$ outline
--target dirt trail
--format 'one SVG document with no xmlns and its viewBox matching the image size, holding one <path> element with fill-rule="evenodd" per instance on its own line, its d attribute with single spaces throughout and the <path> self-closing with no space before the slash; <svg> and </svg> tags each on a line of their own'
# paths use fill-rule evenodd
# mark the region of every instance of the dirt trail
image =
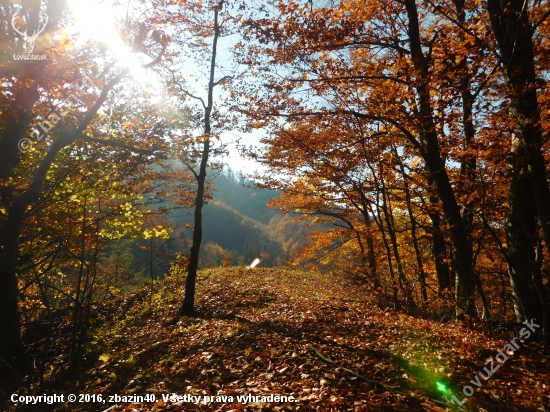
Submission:
<svg viewBox="0 0 550 412">
<path fill-rule="evenodd" d="M 373 292 L 346 279 L 282 269 L 222 269 L 203 272 L 199 283 L 197 317 L 183 317 L 175 326 L 165 326 L 175 313 L 182 298 L 183 279 L 169 279 L 156 282 L 153 291 L 145 290 L 98 313 L 85 368 L 78 375 L 56 372 L 56 365 L 63 361 L 62 354 L 52 361 L 52 373 L 40 393 L 75 393 L 102 394 L 107 401 L 33 407 L 8 407 L 8 411 L 40 410 L 79 411 L 261 411 L 443 411 L 446 403 L 459 409 L 451 399 L 453 393 L 459 402 L 464 399 L 464 385 L 474 386 L 475 394 L 462 406 L 462 410 L 550 411 L 550 366 L 548 354 L 544 355 L 540 343 L 527 341 L 487 380 L 479 380 L 479 388 L 472 383 L 488 358 L 497 354 L 509 341 L 488 338 L 479 332 L 453 324 L 443 324 L 411 317 L 405 314 L 376 308 Z M 141 403 L 134 395 L 154 397 L 156 402 Z M 108 396 L 119 395 L 110 404 Z"/>
</svg>

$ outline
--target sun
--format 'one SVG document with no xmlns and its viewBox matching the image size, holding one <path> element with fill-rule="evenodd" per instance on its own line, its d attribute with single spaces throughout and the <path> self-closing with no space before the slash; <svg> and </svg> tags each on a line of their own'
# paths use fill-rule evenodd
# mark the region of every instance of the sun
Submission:
<svg viewBox="0 0 550 412">
<path fill-rule="evenodd" d="M 116 29 L 114 24 L 115 18 L 120 11 L 112 5 L 112 1 L 106 0 L 99 1 L 93 0 L 69 0 L 68 3 L 73 15 L 73 24 L 69 31 L 70 34 L 79 34 L 77 42 L 81 44 L 90 39 L 93 39 L 106 44 L 118 61 L 129 68 L 133 78 L 139 83 L 143 85 L 147 83 L 151 76 L 148 76 L 136 54 L 132 53 L 130 47 L 123 42 Z"/>
</svg>

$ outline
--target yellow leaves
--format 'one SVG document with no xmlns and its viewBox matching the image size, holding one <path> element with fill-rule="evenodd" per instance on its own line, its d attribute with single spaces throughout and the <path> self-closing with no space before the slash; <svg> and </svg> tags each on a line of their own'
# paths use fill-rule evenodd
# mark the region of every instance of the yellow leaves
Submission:
<svg viewBox="0 0 550 412">
<path fill-rule="evenodd" d="M 103 362 L 107 362 L 111 359 L 111 355 L 107 353 L 105 353 L 99 356 L 99 360 Z"/>
<path fill-rule="evenodd" d="M 142 234 L 143 238 L 146 239 L 159 238 L 164 239 L 168 239 L 170 236 L 171 231 L 163 227 L 161 226 L 163 225 L 158 225 L 157 227 L 149 229 L 144 230 Z"/>
<path fill-rule="evenodd" d="M 38 309 L 46 309 L 46 307 L 42 302 L 41 300 L 35 299 L 25 299 L 27 300 L 22 300 L 18 302 L 19 307 L 21 310 Z"/>
</svg>

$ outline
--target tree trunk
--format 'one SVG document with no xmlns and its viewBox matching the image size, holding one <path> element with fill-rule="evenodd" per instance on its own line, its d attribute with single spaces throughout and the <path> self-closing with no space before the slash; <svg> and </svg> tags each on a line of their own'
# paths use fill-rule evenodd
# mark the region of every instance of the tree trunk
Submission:
<svg viewBox="0 0 550 412">
<path fill-rule="evenodd" d="M 200 172 L 197 177 L 197 193 L 195 202 L 193 240 L 188 266 L 187 276 L 185 288 L 185 297 L 179 314 L 189 313 L 193 313 L 195 309 L 195 298 L 196 280 L 199 256 L 202 239 L 202 211 L 204 203 L 204 196 L 206 176 L 206 168 L 209 152 L 209 139 L 207 136 L 203 148 L 200 168 Z"/>
<path fill-rule="evenodd" d="M 9 211 L 8 220 L 2 237 L 3 247 L 3 252 L 0 256 L 0 332 L 2 338 L 0 342 L 0 359 L 8 359 L 22 354 L 23 348 L 20 332 L 20 314 L 18 308 L 18 299 L 19 293 L 17 275 L 19 252 L 19 239 L 22 225 L 27 207 L 38 198 L 44 180 L 51 164 L 59 151 L 76 139 L 67 134 L 58 138 L 54 143 L 41 163 L 32 183 L 27 190 L 16 197 Z"/>
<path fill-rule="evenodd" d="M 371 232 L 373 228 L 372 224 L 374 219 L 369 215 L 369 202 L 365 194 L 359 187 L 354 188 L 359 192 L 361 203 L 361 207 L 356 206 L 362 215 L 366 230 L 367 246 L 367 260 L 370 276 L 373 281 L 375 288 L 380 287 L 380 277 L 377 269 L 376 254 L 374 244 L 374 238 Z"/>
<path fill-rule="evenodd" d="M 405 0 L 409 26 L 409 39 L 411 55 L 415 69 L 419 72 L 416 88 L 419 101 L 419 118 L 422 128 L 420 132 L 422 147 L 422 155 L 427 169 L 439 195 L 453 246 L 453 257 L 455 268 L 455 280 L 457 311 L 457 317 L 462 318 L 466 314 L 474 318 L 478 317 L 475 305 L 475 275 L 473 267 L 473 257 L 459 207 L 441 155 L 433 114 L 429 92 L 429 63 L 422 50 L 419 26 L 418 13 L 415 0 Z"/>
<path fill-rule="evenodd" d="M 197 181 L 197 193 L 195 201 L 193 240 L 188 267 L 188 271 L 185 288 L 185 297 L 179 313 L 181 315 L 185 313 L 193 313 L 195 309 L 195 294 L 199 255 L 202 239 L 202 211 L 204 203 L 206 176 L 206 171 L 210 150 L 211 126 L 211 115 L 213 104 L 213 92 L 215 85 L 214 81 L 218 39 L 220 34 L 220 28 L 218 22 L 218 11 L 216 8 L 214 16 L 214 34 L 210 67 L 210 77 L 208 91 L 208 99 L 207 106 L 204 107 L 204 132 L 203 137 L 204 141 L 199 171 L 195 176 Z"/>
<path fill-rule="evenodd" d="M 536 77 L 533 38 L 534 31 L 528 16 L 528 3 L 522 0 L 487 0 L 487 9 L 491 22 L 492 30 L 500 52 L 500 58 L 506 73 L 506 79 L 509 92 L 509 115 L 514 124 L 513 139 L 517 139 L 515 146 L 519 149 L 511 156 L 516 156 L 515 167 L 523 171 L 526 166 L 532 194 L 527 198 L 534 201 L 547 249 L 550 250 L 550 192 L 546 171 L 546 165 L 542 150 L 543 141 L 540 108 L 537 98 L 538 81 Z M 541 284 L 537 284 L 538 291 L 540 310 L 538 320 L 542 321 L 544 340 L 550 346 L 550 312 L 548 290 Z M 509 193 L 511 207 L 518 203 L 523 203 L 520 211 L 527 214 L 526 198 L 521 197 L 522 192 L 526 190 L 524 180 L 521 184 L 511 181 Z M 533 286 L 519 285 L 524 280 L 519 277 L 515 279 L 510 280 L 515 283 L 516 288 L 530 290 Z M 539 276 L 534 266 L 531 279 L 536 280 Z M 536 243 L 536 238 L 531 237 L 532 248 Z M 528 223 L 532 220 L 532 216 L 524 216 Z M 519 227 L 513 231 L 519 234 Z M 520 217 L 511 215 L 511 219 Z M 518 243 L 517 247 L 524 247 Z"/>
<path fill-rule="evenodd" d="M 469 68 L 467 58 L 463 58 L 458 64 L 456 68 L 460 83 L 459 86 L 462 102 L 462 119 L 464 143 L 464 149 L 466 153 L 461 160 L 460 178 L 457 184 L 457 193 L 462 199 L 462 215 L 464 226 L 468 236 L 470 252 L 473 254 L 473 240 L 472 235 L 474 218 L 473 207 L 473 201 L 470 197 L 475 190 L 476 170 L 476 154 L 472 153 L 474 147 L 475 129 L 473 121 L 473 106 L 476 98 L 472 95 L 470 85 L 472 81 L 472 75 Z M 483 311 L 482 318 L 486 319 L 490 318 L 490 311 L 479 273 L 475 272 L 475 280 L 477 289 L 483 303 Z M 466 21 L 465 6 L 465 0 L 454 0 L 455 7 L 457 15 L 457 21 L 464 26 Z M 459 30 L 458 37 L 461 42 L 465 40 L 465 36 L 463 32 Z"/>
<path fill-rule="evenodd" d="M 379 274 L 377 268 L 376 256 L 374 244 L 374 238 L 370 232 L 372 229 L 372 221 L 366 209 L 363 212 L 363 218 L 366 228 L 367 232 L 366 236 L 367 246 L 367 257 L 366 255 L 369 274 L 373 282 L 375 288 L 380 288 L 380 279 Z"/>
<path fill-rule="evenodd" d="M 35 81 L 30 81 L 30 87 L 28 88 L 21 86 L 18 91 L 14 101 L 15 111 L 13 118 L 9 119 L 0 140 L 0 180 L 6 180 L 11 176 L 14 169 L 20 162 L 20 155 L 19 142 L 26 137 L 27 132 L 32 116 L 32 109 L 39 97 L 38 86 Z M 22 79 L 24 85 L 28 80 Z"/>
<path fill-rule="evenodd" d="M 506 222 L 507 262 L 514 303 L 514 310 L 517 322 L 519 323 L 532 318 L 541 319 L 542 309 L 532 279 L 540 269 L 540 265 L 537 261 L 536 249 L 539 242 L 538 227 L 536 217 L 536 209 L 531 182 L 527 172 L 527 166 L 518 151 L 522 149 L 516 145 L 515 149 L 508 157 L 508 162 L 511 168 L 508 192 L 508 212 Z"/>
<path fill-rule="evenodd" d="M 409 176 L 406 174 L 404 165 L 396 149 L 394 147 L 392 151 L 397 160 L 399 158 L 399 166 L 403 182 L 403 189 L 405 193 L 405 199 L 411 226 L 410 231 L 414 250 L 418 268 L 418 277 L 421 288 L 421 295 L 424 302 L 427 302 L 428 299 L 426 285 L 426 275 L 423 264 L 422 257 L 416 231 L 417 223 L 412 208 L 412 203 L 411 194 L 408 182 Z"/>
<path fill-rule="evenodd" d="M 441 296 L 444 290 L 452 288 L 450 269 L 447 261 L 448 257 L 447 253 L 445 240 L 441 228 L 441 219 L 439 211 L 434 211 L 429 213 L 429 215 L 432 225 L 430 232 L 431 236 L 431 247 L 435 262 L 435 266 L 438 283 L 439 295 Z M 438 203 L 437 197 L 430 196 L 430 203 Z"/>
<path fill-rule="evenodd" d="M 378 218 L 376 218 L 376 214 L 372 212 L 376 223 L 379 229 L 382 239 L 384 247 L 386 251 L 386 255 L 390 277 L 390 280 L 392 284 L 392 294 L 394 309 L 397 310 L 400 308 L 398 297 L 398 285 L 395 279 L 395 274 L 393 266 L 391 250 L 388 242 L 386 236 L 386 232 L 384 227 L 384 223 L 381 215 L 381 211 L 379 202 L 377 201 L 374 205 L 378 212 Z"/>
<path fill-rule="evenodd" d="M 47 173 L 60 150 L 71 144 L 81 135 L 104 102 L 110 90 L 124 77 L 128 74 L 129 69 L 124 69 L 104 87 L 100 96 L 94 105 L 88 112 L 75 130 L 64 132 L 55 140 L 45 156 L 42 160 L 28 189 L 17 196 L 14 200 L 9 210 L 7 223 L 0 238 L 3 248 L 0 257 L 0 337 L 0 359 L 7 359 L 22 354 L 23 346 L 20 334 L 20 314 L 18 308 L 18 297 L 19 293 L 17 277 L 21 228 L 25 215 L 28 206 L 39 197 L 43 183 L 46 178 Z"/>
<path fill-rule="evenodd" d="M 410 191 L 406 179 L 405 175 L 403 174 L 404 182 L 404 186 L 406 197 L 407 208 L 411 224 L 411 229 L 410 227 L 412 241 L 418 268 L 418 278 L 420 283 L 421 289 L 421 295 L 424 302 L 426 303 L 428 299 L 427 292 L 426 279 L 426 275 L 423 264 L 422 257 L 418 240 L 416 228 L 417 228 L 417 223 L 413 213 L 411 199 Z M 402 172 L 404 172 L 402 163 Z"/>
<path fill-rule="evenodd" d="M 384 213 L 384 216 L 388 233 L 389 234 L 394 258 L 396 263 L 399 283 L 404 295 L 407 309 L 415 310 L 416 306 L 409 283 L 405 275 L 399 251 L 394 222 L 393 223 L 391 205 L 389 205 L 389 200 L 386 192 L 384 179 L 381 177 L 380 181 L 382 185 L 382 201 L 381 208 Z M 380 171 L 380 172 L 382 176 L 382 171 Z"/>
<path fill-rule="evenodd" d="M 82 218 L 81 251 L 79 271 L 74 302 L 72 326 L 71 349 L 70 353 L 71 365 L 73 369 L 77 366 L 79 358 L 79 346 L 78 344 L 80 336 L 82 332 L 81 328 L 82 316 L 82 303 L 83 299 L 80 297 L 85 293 L 82 290 L 82 284 L 84 276 L 84 269 L 86 258 L 86 235 L 87 227 L 86 229 L 87 208 L 87 197 L 85 194 L 84 199 L 84 203 L 82 208 L 83 212 Z"/>
</svg>

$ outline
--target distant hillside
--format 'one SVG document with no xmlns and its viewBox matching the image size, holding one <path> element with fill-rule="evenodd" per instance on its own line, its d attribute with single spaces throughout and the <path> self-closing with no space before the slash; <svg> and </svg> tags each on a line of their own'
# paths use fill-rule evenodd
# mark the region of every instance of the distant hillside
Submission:
<svg viewBox="0 0 550 412">
<path fill-rule="evenodd" d="M 214 200 L 223 202 L 243 215 L 260 222 L 264 224 L 268 224 L 272 217 L 280 214 L 280 212 L 266 207 L 268 200 L 279 196 L 279 192 L 272 190 L 255 188 L 253 183 L 243 175 L 241 171 L 235 172 L 229 168 L 213 179 L 213 185 L 215 189 L 214 196 Z"/>
<path fill-rule="evenodd" d="M 293 222 L 295 216 L 265 207 L 268 200 L 279 195 L 277 191 L 254 188 L 254 184 L 241 173 L 228 169 L 217 175 L 212 176 L 214 189 L 213 198 L 203 209 L 203 236 L 199 264 L 200 268 L 218 267 L 224 265 L 247 265 L 257 258 L 261 260 L 260 266 L 267 267 L 280 266 L 308 241 L 306 235 L 310 229 L 306 222 Z M 159 277 L 168 271 L 170 265 L 177 253 L 184 255 L 189 254 L 192 242 L 192 226 L 195 221 L 190 209 L 173 209 L 169 216 L 170 224 L 179 226 L 169 239 L 139 239 L 135 241 L 123 240 L 111 242 L 104 263 L 127 282 L 142 276 L 154 278 Z M 166 203 L 161 205 L 170 210 L 174 205 Z"/>
<path fill-rule="evenodd" d="M 308 239 L 306 236 L 311 229 L 305 222 L 295 222 L 293 214 L 284 214 L 278 211 L 274 215 L 270 220 L 267 226 L 268 232 L 281 244 L 283 251 L 285 257 L 289 257 L 307 243 Z"/>
<path fill-rule="evenodd" d="M 261 266 L 278 266 L 293 252 L 307 241 L 305 234 L 309 228 L 304 222 L 294 223 L 291 217 L 277 210 L 265 207 L 270 198 L 278 196 L 279 192 L 266 189 L 258 189 L 241 173 L 227 169 L 213 179 L 213 199 L 203 208 L 203 239 L 201 249 L 200 267 L 212 267 L 221 265 L 224 257 L 231 256 L 231 265 L 251 263 L 255 258 L 261 258 Z M 193 223 L 193 216 L 180 210 L 172 218 L 172 223 L 180 225 L 180 237 L 184 231 L 188 240 L 192 237 L 192 232 L 184 227 Z"/>
<path fill-rule="evenodd" d="M 284 258 L 283 248 L 279 241 L 272 237 L 265 225 L 258 221 L 244 215 L 221 201 L 211 201 L 203 210 L 203 238 L 201 253 L 202 266 L 216 266 L 221 265 L 221 256 L 232 256 L 231 264 L 249 264 L 256 258 L 262 258 L 264 267 L 276 265 Z M 188 215 L 174 222 L 184 227 L 186 223 L 191 224 L 194 216 Z M 217 255 L 214 259 L 206 257 L 208 253 Z M 223 251 L 216 250 L 212 245 L 218 245 Z M 210 244 L 210 248 L 205 247 Z"/>
</svg>

